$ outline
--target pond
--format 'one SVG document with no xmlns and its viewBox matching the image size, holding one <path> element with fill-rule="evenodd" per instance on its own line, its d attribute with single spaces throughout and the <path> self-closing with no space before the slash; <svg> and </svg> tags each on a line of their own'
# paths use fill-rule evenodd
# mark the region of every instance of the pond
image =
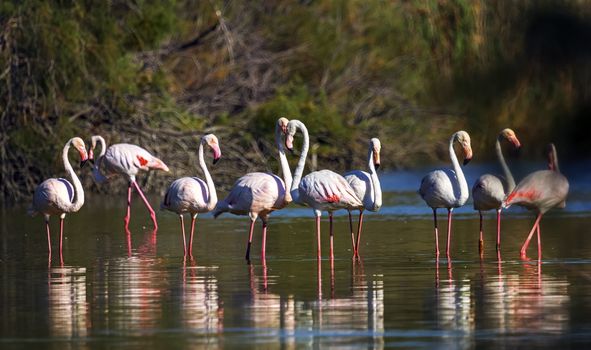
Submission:
<svg viewBox="0 0 591 350">
<path fill-rule="evenodd" d="M 184 261 L 177 215 L 158 211 L 159 231 L 152 232 L 150 218 L 135 196 L 129 235 L 122 229 L 126 197 L 89 195 L 85 207 L 66 218 L 63 265 L 56 256 L 58 229 L 56 217 L 52 219 L 54 257 L 49 267 L 43 218 L 26 216 L 27 203 L 2 210 L 0 228 L 0 349 L 56 348 L 110 348 L 123 345 L 129 348 L 179 347 L 278 348 L 495 348 L 550 348 L 589 347 L 591 340 L 591 163 L 562 166 L 572 185 L 566 209 L 552 211 L 542 219 L 543 260 L 537 262 L 535 238 L 530 247 L 531 260 L 520 260 L 519 249 L 533 222 L 533 214 L 515 207 L 504 213 L 501 259 L 496 256 L 494 212 L 486 216 L 484 258 L 478 255 L 478 219 L 470 204 L 456 212 L 451 258 L 435 260 L 431 212 L 415 192 L 425 170 L 381 174 L 385 196 L 382 211 L 365 216 L 360 262 L 352 260 L 350 233 L 346 211 L 335 217 L 335 264 L 328 260 L 328 222 L 323 216 L 323 261 L 317 263 L 312 210 L 292 206 L 271 216 L 265 261 L 260 260 L 260 222 L 256 227 L 250 264 L 244 260 L 249 220 L 225 214 L 214 221 L 210 214 L 198 217 L 193 261 Z M 466 167 L 469 185 L 490 166 L 476 165 Z M 530 164 L 515 172 L 523 174 L 544 164 Z M 445 244 L 445 228 L 440 233 L 440 243 Z M 161 199 L 152 195 L 151 201 L 155 206 Z M 441 210 L 440 227 L 446 217 Z"/>
</svg>

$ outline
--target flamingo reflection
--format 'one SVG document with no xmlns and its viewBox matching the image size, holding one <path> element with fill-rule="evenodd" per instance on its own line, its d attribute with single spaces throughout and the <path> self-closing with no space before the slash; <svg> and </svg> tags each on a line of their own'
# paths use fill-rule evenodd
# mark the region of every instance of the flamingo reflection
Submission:
<svg viewBox="0 0 591 350">
<path fill-rule="evenodd" d="M 86 337 L 88 330 L 91 326 L 89 314 L 89 305 L 86 296 L 86 268 L 82 267 L 68 266 L 62 266 L 54 268 L 50 268 L 48 274 L 48 309 L 50 333 L 53 337 L 76 338 Z"/>
<path fill-rule="evenodd" d="M 224 310 L 220 303 L 218 291 L 218 282 L 213 272 L 217 271 L 217 267 L 198 267 L 194 260 L 189 262 L 189 267 L 186 262 L 183 265 L 183 281 L 180 299 L 181 303 L 181 318 L 185 328 L 193 329 L 203 331 L 206 333 L 220 333 L 223 329 L 223 320 Z"/>
</svg>

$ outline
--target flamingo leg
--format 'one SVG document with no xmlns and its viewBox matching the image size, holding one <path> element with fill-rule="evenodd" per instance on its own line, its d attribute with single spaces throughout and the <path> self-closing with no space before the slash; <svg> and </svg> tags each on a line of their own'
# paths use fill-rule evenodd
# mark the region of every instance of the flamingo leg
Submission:
<svg viewBox="0 0 591 350">
<path fill-rule="evenodd" d="M 526 257 L 526 251 L 529 245 L 531 239 L 536 228 L 539 224 L 540 218 L 541 220 L 542 215 L 543 214 L 539 213 L 531 230 L 528 236 L 521 249 L 520 254 L 521 257 L 524 258 Z"/>
<path fill-rule="evenodd" d="M 264 262 L 266 259 L 266 244 L 267 224 L 267 220 L 263 220 L 262 227 L 262 245 L 261 258 Z"/>
<path fill-rule="evenodd" d="M 187 252 L 186 245 L 186 241 L 185 232 L 183 215 L 181 213 L 179 216 L 181 228 L 181 232 L 183 241 L 183 254 L 184 258 L 186 258 Z"/>
<path fill-rule="evenodd" d="M 51 244 L 50 230 L 49 223 L 49 217 L 47 216 L 46 215 L 45 220 L 46 227 L 48 246 L 48 255 L 50 262 L 51 260 L 52 251 Z"/>
<path fill-rule="evenodd" d="M 195 227 L 195 223 L 197 216 L 197 214 L 196 214 L 192 216 L 191 227 L 190 239 L 189 246 L 189 255 L 192 260 L 193 258 L 192 251 L 194 232 Z"/>
<path fill-rule="evenodd" d="M 63 264 L 63 237 L 64 219 L 65 215 L 61 215 L 60 218 L 60 243 L 59 248 L 60 260 L 62 266 Z"/>
<path fill-rule="evenodd" d="M 479 226 L 480 230 L 479 235 L 479 253 L 482 259 L 484 246 L 483 235 L 483 218 L 482 211 L 479 210 L 479 216 L 480 222 Z"/>
<path fill-rule="evenodd" d="M 540 227 L 539 222 L 537 226 L 536 226 L 538 246 L 538 261 L 541 261 L 542 253 L 541 236 Z"/>
<path fill-rule="evenodd" d="M 359 257 L 360 235 L 361 236 L 363 220 L 363 210 L 360 210 L 359 220 L 358 225 L 357 240 L 355 250 L 355 256 Z"/>
<path fill-rule="evenodd" d="M 317 258 L 320 262 L 321 256 L 321 249 L 320 224 L 320 220 L 321 212 L 316 210 L 315 209 L 316 221 L 316 226 L 317 246 Z"/>
<path fill-rule="evenodd" d="M 125 217 L 124 218 L 125 228 L 129 228 L 128 227 L 130 220 L 131 210 L 130 212 L 131 202 L 132 182 L 130 181 L 128 186 L 127 201 L 127 212 Z"/>
<path fill-rule="evenodd" d="M 132 181 L 133 185 L 134 185 L 143 201 L 150 213 L 150 215 L 154 225 L 154 228 L 157 229 L 158 227 L 156 219 L 156 215 L 149 202 L 147 199 L 139 186 L 136 181 Z"/>
<path fill-rule="evenodd" d="M 348 211 L 349 220 L 349 224 L 351 233 L 352 246 L 353 254 L 354 258 L 356 255 L 356 247 L 355 238 L 355 234 L 353 230 L 352 218 L 351 211 Z"/>
<path fill-rule="evenodd" d="M 251 223 L 250 227 L 249 236 L 245 258 L 246 260 L 250 260 L 250 252 L 252 241 L 253 234 L 255 221 L 256 221 L 256 217 L 253 221 L 253 219 L 251 219 Z"/>
<path fill-rule="evenodd" d="M 437 215 L 435 207 L 433 208 L 434 224 L 435 239 L 436 253 L 436 257 L 438 258 L 440 254 L 439 248 L 438 235 Z"/>
<path fill-rule="evenodd" d="M 447 241 L 446 254 L 449 261 L 450 253 L 451 236 L 452 222 L 452 216 L 453 208 L 449 208 L 448 211 L 448 230 L 447 235 L 448 233 Z"/>
<path fill-rule="evenodd" d="M 501 209 L 497 209 L 497 239 L 496 250 L 499 251 L 500 251 L 501 232 Z"/>
<path fill-rule="evenodd" d="M 333 213 L 331 212 L 329 212 L 329 222 L 330 242 L 330 257 L 331 263 L 334 259 L 334 248 L 333 243 L 334 239 L 333 230 Z"/>
</svg>

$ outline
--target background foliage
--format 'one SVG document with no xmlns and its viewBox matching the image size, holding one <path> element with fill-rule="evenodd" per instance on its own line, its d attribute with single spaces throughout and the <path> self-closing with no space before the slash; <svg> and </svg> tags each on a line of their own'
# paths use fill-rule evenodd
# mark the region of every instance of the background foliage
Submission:
<svg viewBox="0 0 591 350">
<path fill-rule="evenodd" d="M 507 126 L 514 128 L 524 143 L 526 156 L 540 156 L 546 141 L 556 141 L 561 152 L 574 157 L 589 154 L 591 144 L 585 140 L 589 124 L 590 98 L 591 1 L 539 1 L 501 2 L 458 0 L 391 1 L 333 0 L 302 1 L 282 0 L 237 2 L 176 0 L 146 1 L 5 1 L 0 4 L 0 189 L 4 201 L 26 199 L 43 178 L 62 174 L 59 153 L 65 141 L 74 135 L 103 134 L 109 143 L 124 141 L 139 144 L 165 160 L 173 171 L 169 176 L 145 176 L 145 187 L 162 190 L 172 177 L 195 173 L 197 138 L 205 132 L 215 132 L 221 140 L 225 161 L 212 170 L 224 187 L 247 171 L 276 169 L 272 130 L 279 115 L 307 123 L 321 165 L 338 171 L 363 166 L 368 138 L 378 135 L 383 141 L 383 163 L 387 168 L 404 167 L 446 158 L 444 145 L 452 132 L 463 127 L 472 134 L 476 158 L 489 159 L 497 132 Z M 100 190 L 84 175 L 87 187 Z"/>
</svg>

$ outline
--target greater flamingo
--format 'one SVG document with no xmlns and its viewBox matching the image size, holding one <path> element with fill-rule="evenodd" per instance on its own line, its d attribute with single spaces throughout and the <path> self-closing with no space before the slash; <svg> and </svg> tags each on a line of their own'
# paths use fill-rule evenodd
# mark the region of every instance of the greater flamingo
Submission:
<svg viewBox="0 0 591 350">
<path fill-rule="evenodd" d="M 451 231 L 452 212 L 454 208 L 463 206 L 466 202 L 469 196 L 468 186 L 454 149 L 454 143 L 457 142 L 461 145 L 464 155 L 464 166 L 472 159 L 472 151 L 470 141 L 470 137 L 466 131 L 458 131 L 451 136 L 449 143 L 449 153 L 452 163 L 453 169 L 441 169 L 435 170 L 427 174 L 422 180 L 420 188 L 418 192 L 425 201 L 433 210 L 435 233 L 436 255 L 439 256 L 437 217 L 436 212 L 437 208 L 447 208 L 448 212 L 448 231 L 446 253 L 449 259 L 450 253 Z"/>
<path fill-rule="evenodd" d="M 258 172 L 249 173 L 243 176 L 236 181 L 227 197 L 222 201 L 219 202 L 213 214 L 216 218 L 224 212 L 229 212 L 236 215 L 248 215 L 251 221 L 245 259 L 249 260 L 255 221 L 259 217 L 262 222 L 262 244 L 261 259 L 265 260 L 266 254 L 266 238 L 268 217 L 271 212 L 281 209 L 288 205 L 292 199 L 287 189 L 291 186 L 292 181 L 292 177 L 290 168 L 286 158 L 281 138 L 287 127 L 288 119 L 282 117 L 277 120 L 275 131 L 275 141 L 279 151 L 279 155 L 281 170 L 283 175 L 283 179 L 273 174 Z"/>
<path fill-rule="evenodd" d="M 288 149 L 293 150 L 293 138 L 298 129 L 302 132 L 304 139 L 300 156 L 297 167 L 294 173 L 294 180 L 291 189 L 291 195 L 295 203 L 308 206 L 313 209 L 316 217 L 317 255 L 318 260 L 321 260 L 320 219 L 323 210 L 329 212 L 330 236 L 330 260 L 334 261 L 333 242 L 333 211 L 341 209 L 353 210 L 363 207 L 363 203 L 357 196 L 347 181 L 344 177 L 330 170 L 323 170 L 312 172 L 302 178 L 302 174 L 304 169 L 309 146 L 309 137 L 307 129 L 301 121 L 297 120 L 291 120 L 288 125 L 287 130 L 286 145 Z"/>
<path fill-rule="evenodd" d="M 185 213 L 190 213 L 192 218 L 191 223 L 191 230 L 188 254 L 192 259 L 192 248 L 194 232 L 194 226 L 198 213 L 206 213 L 212 211 L 215 207 L 217 203 L 217 195 L 214 183 L 205 163 L 203 146 L 206 144 L 213 150 L 213 164 L 217 163 L 221 156 L 219 142 L 216 136 L 212 134 L 207 134 L 201 138 L 198 152 L 199 164 L 204 174 L 206 180 L 204 181 L 196 177 L 185 177 L 175 180 L 168 189 L 161 204 L 161 209 L 166 209 L 176 213 L 180 216 L 181 231 L 183 239 L 184 252 L 184 256 L 187 256 L 187 251 L 183 215 Z"/>
<path fill-rule="evenodd" d="M 116 144 L 112 145 L 107 148 L 104 138 L 99 135 L 96 135 L 91 137 L 91 146 L 89 159 L 94 162 L 94 166 L 92 173 L 96 182 L 101 183 L 116 175 L 121 175 L 127 178 L 128 182 L 127 203 L 127 211 L 124 220 L 126 229 L 128 227 L 131 214 L 131 198 L 132 186 L 134 186 L 138 192 L 149 212 L 156 230 L 158 227 L 155 213 L 141 189 L 136 181 L 136 175 L 141 170 L 147 171 L 153 169 L 168 171 L 170 170 L 163 161 L 155 157 L 144 149 L 136 145 L 124 143 Z M 94 160 L 94 151 L 97 141 L 101 143 L 101 152 L 95 163 Z"/>
<path fill-rule="evenodd" d="M 504 139 L 511 143 L 517 150 L 522 146 L 513 130 L 506 128 L 500 132 L 497 138 L 495 147 L 498 160 L 503 170 L 504 177 L 487 174 L 480 176 L 473 186 L 472 191 L 474 209 L 479 211 L 480 223 L 479 252 L 482 253 L 484 244 L 483 241 L 483 220 L 482 211 L 496 210 L 497 216 L 497 239 L 496 250 L 500 251 L 500 231 L 502 202 L 507 194 L 511 192 L 515 187 L 515 181 L 509 168 L 503 156 L 500 142 Z"/>
<path fill-rule="evenodd" d="M 549 167 L 550 170 L 542 170 L 534 172 L 525 177 L 506 198 L 503 203 L 503 207 L 508 208 L 511 204 L 516 204 L 537 212 L 537 217 L 531 230 L 521 249 L 520 254 L 522 258 L 526 258 L 526 251 L 534 232 L 537 231 L 538 247 L 538 259 L 541 259 L 541 251 L 540 222 L 542 215 L 552 208 L 564 208 L 566 205 L 566 199 L 569 189 L 569 183 L 565 176 L 560 173 L 555 145 L 550 144 L 548 149 Z"/>
<path fill-rule="evenodd" d="M 358 170 L 351 171 L 343 175 L 354 191 L 358 198 L 362 200 L 363 206 L 359 208 L 359 218 L 356 243 L 354 236 L 351 211 L 349 209 L 349 219 L 354 257 L 358 257 L 364 210 L 375 212 L 379 210 L 382 204 L 382 193 L 379 179 L 376 171 L 380 165 L 380 157 L 381 143 L 378 138 L 372 138 L 369 143 L 368 158 L 368 163 L 369 173 L 364 171 Z"/>
<path fill-rule="evenodd" d="M 33 215 L 37 213 L 43 214 L 45 218 L 48 244 L 49 259 L 51 259 L 51 241 L 49 223 L 50 215 L 59 215 L 60 219 L 60 243 L 59 247 L 60 257 L 62 261 L 62 253 L 63 233 L 64 219 L 67 213 L 77 212 L 84 203 L 84 193 L 82 185 L 71 165 L 68 158 L 68 152 L 71 146 L 74 146 L 79 153 L 82 167 L 88 159 L 87 151 L 83 140 L 78 137 L 74 137 L 67 142 L 64 147 L 62 153 L 62 158 L 64 167 L 74 184 L 63 178 L 50 178 L 41 183 L 36 189 L 34 193 L 32 206 L 29 209 L 29 214 Z"/>
</svg>

